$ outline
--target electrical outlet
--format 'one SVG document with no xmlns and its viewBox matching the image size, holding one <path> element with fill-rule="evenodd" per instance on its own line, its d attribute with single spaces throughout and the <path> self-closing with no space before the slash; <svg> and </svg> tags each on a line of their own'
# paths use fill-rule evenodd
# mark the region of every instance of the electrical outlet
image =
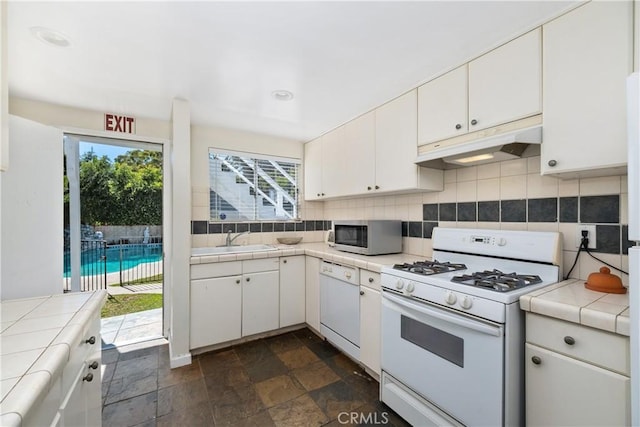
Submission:
<svg viewBox="0 0 640 427">
<path fill-rule="evenodd" d="M 596 226 L 592 225 L 578 224 L 577 226 L 575 238 L 575 247 L 578 248 L 580 247 L 582 239 L 582 230 L 586 230 L 588 234 L 587 237 L 589 241 L 588 246 L 589 249 L 596 249 Z"/>
</svg>

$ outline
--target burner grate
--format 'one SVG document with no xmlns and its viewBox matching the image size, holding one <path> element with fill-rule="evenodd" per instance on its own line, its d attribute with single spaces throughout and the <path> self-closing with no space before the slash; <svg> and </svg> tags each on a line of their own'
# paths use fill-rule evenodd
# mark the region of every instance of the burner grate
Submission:
<svg viewBox="0 0 640 427">
<path fill-rule="evenodd" d="M 538 276 L 534 275 L 511 273 L 504 273 L 495 269 L 490 271 L 489 270 L 456 276 L 451 279 L 453 282 L 490 289 L 500 292 L 506 292 L 534 284 L 541 283 L 542 279 Z"/>
<path fill-rule="evenodd" d="M 444 273 L 452 271 L 463 270 L 467 268 L 465 264 L 445 262 L 440 262 L 436 261 L 420 261 L 412 263 L 395 264 L 393 268 L 397 270 L 405 271 L 421 275 L 431 275 Z"/>
</svg>

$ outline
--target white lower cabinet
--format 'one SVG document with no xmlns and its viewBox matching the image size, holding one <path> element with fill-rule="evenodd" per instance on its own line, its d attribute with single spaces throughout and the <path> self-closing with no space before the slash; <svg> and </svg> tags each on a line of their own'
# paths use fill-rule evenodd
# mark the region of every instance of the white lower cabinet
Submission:
<svg viewBox="0 0 640 427">
<path fill-rule="evenodd" d="M 380 375 L 380 360 L 381 342 L 380 335 L 381 331 L 380 327 L 381 313 L 381 295 L 379 291 L 364 286 L 360 286 L 360 325 L 361 329 L 360 340 L 360 362 L 379 375 Z"/>
<path fill-rule="evenodd" d="M 280 327 L 284 327 L 304 323 L 305 321 L 305 255 L 280 257 Z"/>
<path fill-rule="evenodd" d="M 232 276 L 195 280 L 191 280 L 191 309 L 190 313 L 191 319 L 190 348 L 196 348 L 241 338 L 241 316 L 242 294 L 241 275 Z"/>
<path fill-rule="evenodd" d="M 320 288 L 319 284 L 320 270 L 320 266 L 321 260 L 318 258 L 307 256 L 305 260 L 305 313 L 306 323 L 318 333 L 320 330 Z"/>
<path fill-rule="evenodd" d="M 381 375 L 381 289 L 380 274 L 366 270 L 360 269 L 360 362 L 376 374 Z"/>
<path fill-rule="evenodd" d="M 229 341 L 257 333 L 278 329 L 280 316 L 279 307 L 279 258 L 267 258 L 263 259 L 195 265 L 191 267 L 190 348 L 198 348 Z"/>
<path fill-rule="evenodd" d="M 275 271 L 259 272 L 243 275 L 242 302 L 242 336 L 247 336 L 262 332 L 278 329 L 279 325 L 279 271 Z"/>
<path fill-rule="evenodd" d="M 526 418 L 526 425 L 533 426 L 569 425 L 574 426 L 630 426 L 630 413 L 629 339 L 623 336 L 555 319 L 527 313 L 527 342 L 525 346 Z"/>
</svg>

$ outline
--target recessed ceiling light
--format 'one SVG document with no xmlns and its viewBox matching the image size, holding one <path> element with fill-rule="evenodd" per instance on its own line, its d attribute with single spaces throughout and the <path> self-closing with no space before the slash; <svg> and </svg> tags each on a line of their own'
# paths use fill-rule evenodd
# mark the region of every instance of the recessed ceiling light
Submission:
<svg viewBox="0 0 640 427">
<path fill-rule="evenodd" d="M 282 101 L 288 101 L 293 99 L 294 97 L 293 93 L 287 90 L 277 90 L 272 92 L 272 96 L 277 100 Z"/>
<path fill-rule="evenodd" d="M 31 27 L 30 30 L 33 36 L 44 43 L 58 47 L 67 47 L 70 45 L 70 41 L 67 36 L 57 31 L 53 30 L 43 27 Z"/>
</svg>

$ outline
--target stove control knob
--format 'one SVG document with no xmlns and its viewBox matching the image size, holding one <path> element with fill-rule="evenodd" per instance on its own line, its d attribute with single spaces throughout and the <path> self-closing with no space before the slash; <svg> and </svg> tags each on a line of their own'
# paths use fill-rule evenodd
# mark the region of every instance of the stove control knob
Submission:
<svg viewBox="0 0 640 427">
<path fill-rule="evenodd" d="M 397 290 L 402 290 L 404 287 L 404 281 L 402 279 L 398 279 L 395 286 Z"/>
<path fill-rule="evenodd" d="M 472 299 L 468 296 L 464 296 L 460 302 L 460 306 L 464 309 L 469 309 L 471 308 L 473 304 Z"/>
<path fill-rule="evenodd" d="M 505 246 L 507 242 L 505 238 L 500 238 L 497 243 L 499 247 L 500 246 Z"/>
<path fill-rule="evenodd" d="M 445 302 L 450 305 L 456 304 L 457 298 L 456 294 L 450 291 L 447 291 L 445 294 Z"/>
<path fill-rule="evenodd" d="M 407 293 L 412 293 L 415 289 L 415 284 L 413 282 L 409 282 L 406 289 Z"/>
</svg>

